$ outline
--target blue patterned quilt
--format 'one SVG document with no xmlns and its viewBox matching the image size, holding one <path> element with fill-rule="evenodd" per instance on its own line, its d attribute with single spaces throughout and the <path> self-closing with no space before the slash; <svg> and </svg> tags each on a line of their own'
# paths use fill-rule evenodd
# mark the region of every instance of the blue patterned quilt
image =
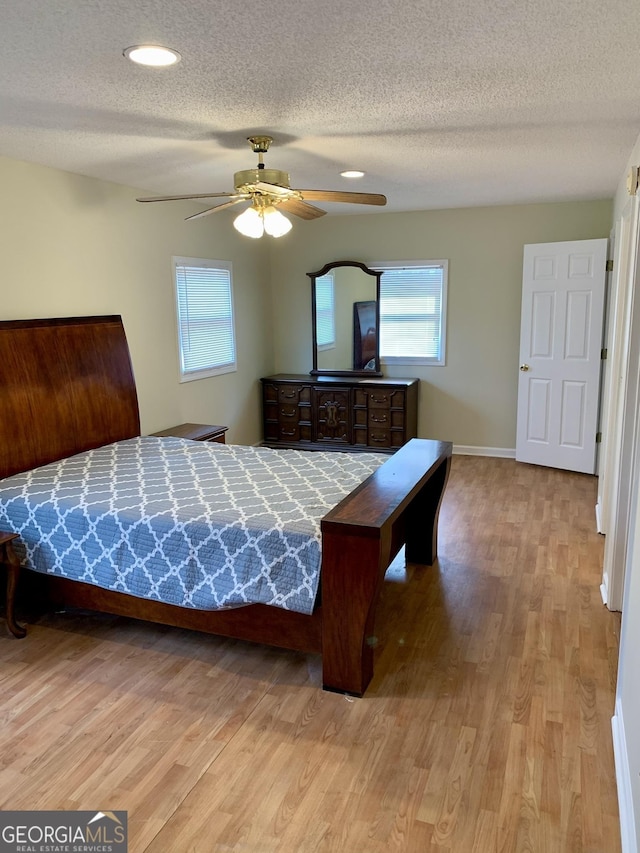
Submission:
<svg viewBox="0 0 640 853">
<path fill-rule="evenodd" d="M 307 452 L 190 441 L 185 439 L 144 436 L 104 446 L 0 481 L 0 526 L 20 534 L 16 549 L 26 567 L 137 596 L 192 608 L 209 610 L 260 602 L 304 613 L 312 613 L 318 588 L 321 553 L 320 519 L 389 457 L 376 453 Z"/>
</svg>

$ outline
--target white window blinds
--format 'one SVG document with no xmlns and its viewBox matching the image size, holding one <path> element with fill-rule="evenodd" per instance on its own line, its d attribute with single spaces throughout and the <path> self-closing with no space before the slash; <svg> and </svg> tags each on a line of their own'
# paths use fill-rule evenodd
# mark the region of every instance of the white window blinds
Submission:
<svg viewBox="0 0 640 853">
<path fill-rule="evenodd" d="M 178 322 L 178 330 L 181 376 L 183 380 L 201 378 L 235 370 L 236 361 L 232 291 L 231 264 L 227 262 L 196 259 L 174 258 Z"/>
<path fill-rule="evenodd" d="M 318 348 L 329 348 L 335 346 L 335 314 L 334 291 L 334 275 L 332 271 L 315 279 L 316 323 L 316 340 Z"/>
<path fill-rule="evenodd" d="M 413 262 L 404 265 L 376 264 L 374 268 L 383 270 L 380 289 L 380 357 L 386 361 L 418 362 L 444 364 L 445 346 L 445 320 L 447 261 L 432 262 Z"/>
</svg>

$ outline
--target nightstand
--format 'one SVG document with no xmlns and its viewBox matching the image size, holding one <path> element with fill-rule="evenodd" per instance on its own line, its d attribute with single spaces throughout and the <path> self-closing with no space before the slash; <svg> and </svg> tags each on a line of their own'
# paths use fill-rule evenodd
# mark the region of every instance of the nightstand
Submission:
<svg viewBox="0 0 640 853">
<path fill-rule="evenodd" d="M 15 620 L 14 611 L 15 594 L 20 570 L 20 563 L 13 549 L 13 540 L 18 538 L 18 534 L 0 530 L 0 563 L 5 565 L 7 573 L 6 592 L 6 622 L 11 633 L 19 639 L 26 635 L 26 629 L 18 624 Z"/>
<path fill-rule="evenodd" d="M 184 438 L 199 441 L 225 443 L 225 434 L 228 429 L 228 426 L 185 423 L 151 434 L 158 437 L 170 436 Z"/>
</svg>

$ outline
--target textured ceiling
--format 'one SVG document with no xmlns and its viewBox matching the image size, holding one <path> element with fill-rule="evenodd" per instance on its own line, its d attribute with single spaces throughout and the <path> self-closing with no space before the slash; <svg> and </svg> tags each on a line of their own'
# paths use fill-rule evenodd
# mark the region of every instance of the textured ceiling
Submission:
<svg viewBox="0 0 640 853">
<path fill-rule="evenodd" d="M 255 167 L 256 159 L 245 140 L 250 133 L 268 133 L 276 139 L 265 165 L 290 172 L 292 187 L 381 192 L 387 194 L 389 211 L 612 197 L 640 129 L 640 4 L 635 0 L 282 0 L 269 3 L 219 0 L 0 0 L 0 154 L 145 189 L 149 195 L 232 190 L 234 171 Z M 161 70 L 136 67 L 121 56 L 125 47 L 149 41 L 177 48 L 184 58 L 176 67 Z M 347 181 L 338 175 L 344 168 L 360 168 L 368 174 L 359 181 Z M 330 214 L 365 211 L 350 205 L 322 205 Z"/>
</svg>

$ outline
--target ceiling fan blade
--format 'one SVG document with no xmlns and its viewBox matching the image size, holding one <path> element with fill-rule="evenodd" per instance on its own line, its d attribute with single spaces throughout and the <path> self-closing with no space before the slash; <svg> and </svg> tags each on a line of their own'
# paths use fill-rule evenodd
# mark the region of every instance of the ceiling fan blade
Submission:
<svg viewBox="0 0 640 853">
<path fill-rule="evenodd" d="M 278 203 L 277 209 L 285 211 L 301 218 L 309 220 L 317 218 L 326 214 L 327 212 L 298 199 L 294 198 L 292 199 L 286 199 Z"/>
<path fill-rule="evenodd" d="M 155 202 L 162 201 L 185 200 L 201 199 L 221 197 L 238 197 L 240 194 L 233 192 L 223 192 L 221 193 L 211 193 L 171 196 L 157 197 L 137 198 L 136 201 L 141 202 Z M 248 196 L 243 194 L 243 198 Z"/>
<path fill-rule="evenodd" d="M 245 196 L 233 199 L 227 202 L 223 203 L 190 216 L 184 220 L 188 221 L 203 217 L 215 212 L 222 210 L 246 200 Z"/>
<path fill-rule="evenodd" d="M 259 192 L 275 196 L 282 196 L 286 197 L 294 194 L 290 188 L 264 182 L 257 182 L 254 186 Z"/>
<path fill-rule="evenodd" d="M 357 204 L 386 205 L 387 200 L 385 196 L 381 194 L 349 192 L 337 191 L 313 190 L 297 190 L 302 196 L 304 200 L 332 202 L 340 202 Z"/>
</svg>

